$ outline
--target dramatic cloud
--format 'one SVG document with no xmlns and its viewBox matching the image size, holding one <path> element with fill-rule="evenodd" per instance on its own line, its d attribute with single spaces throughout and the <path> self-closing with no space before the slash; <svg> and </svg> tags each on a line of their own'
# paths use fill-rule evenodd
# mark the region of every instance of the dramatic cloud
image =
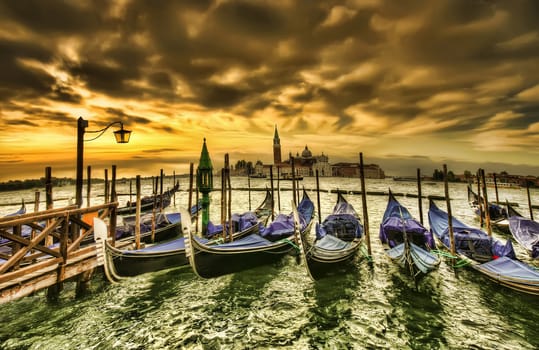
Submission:
<svg viewBox="0 0 539 350">
<path fill-rule="evenodd" d="M 331 162 L 356 160 L 359 151 L 376 159 L 395 161 L 395 154 L 412 163 L 426 160 L 467 163 L 524 164 L 539 171 L 538 127 L 539 123 L 539 5 L 538 1 L 454 0 L 429 1 L 419 0 L 268 1 L 226 0 L 156 2 L 144 0 L 86 1 L 3 1 L 0 5 L 0 157 L 4 168 L 0 180 L 19 178 L 22 173 L 42 175 L 43 154 L 48 152 L 47 163 L 73 177 L 77 117 L 89 120 L 88 130 L 98 130 L 117 120 L 133 131 L 132 142 L 117 147 L 108 135 L 85 146 L 85 163 L 107 166 L 114 162 L 131 176 L 167 164 L 184 170 L 199 157 L 203 137 L 220 165 L 224 154 L 271 162 L 273 126 L 278 125 L 285 154 L 300 151 L 306 143 L 316 153 L 328 154 Z"/>
</svg>

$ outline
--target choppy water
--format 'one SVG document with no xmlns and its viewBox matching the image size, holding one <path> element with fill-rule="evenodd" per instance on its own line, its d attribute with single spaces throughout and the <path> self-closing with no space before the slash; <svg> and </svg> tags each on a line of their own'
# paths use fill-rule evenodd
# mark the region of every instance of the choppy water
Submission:
<svg viewBox="0 0 539 350">
<path fill-rule="evenodd" d="M 232 349 L 277 348 L 304 349 L 370 349 L 374 348 L 407 349 L 539 349 L 539 298 L 524 295 L 496 285 L 470 269 L 460 269 L 456 273 L 443 262 L 439 268 L 421 281 L 417 290 L 409 278 L 385 256 L 378 238 L 378 228 L 388 197 L 370 195 L 367 201 L 374 264 L 370 265 L 363 259 L 358 259 L 356 270 L 347 275 L 314 282 L 309 279 L 303 265 L 298 265 L 295 258 L 287 257 L 280 263 L 210 280 L 198 279 L 188 267 L 167 270 L 135 277 L 114 285 L 105 281 L 99 271 L 93 279 L 90 293 L 84 298 L 74 299 L 74 285 L 66 283 L 58 304 L 49 304 L 42 293 L 0 306 L 0 349 Z M 450 184 L 453 214 L 467 223 L 477 224 L 467 204 L 465 184 Z M 390 185 L 394 192 L 417 193 L 415 183 L 394 182 L 390 180 L 367 180 L 367 191 L 386 191 Z M 321 189 L 360 190 L 359 179 L 320 178 Z M 500 189 L 500 198 L 519 203 L 522 214 L 528 214 L 525 190 Z M 16 203 L 23 195 L 28 202 L 33 199 L 33 190 L 0 194 L 0 203 Z M 234 191 L 233 206 L 238 211 L 248 210 L 248 192 Z M 322 215 L 327 215 L 333 207 L 336 194 L 321 192 Z M 423 194 L 443 195 L 443 184 L 423 184 Z M 281 192 L 281 210 L 290 211 L 291 192 Z M 417 198 L 398 197 L 417 216 Z M 72 196 L 73 188 L 55 188 L 55 199 Z M 348 195 L 347 199 L 362 214 L 360 195 Z M 212 217 L 218 219 L 219 193 L 213 193 Z M 176 206 L 187 206 L 187 194 L 183 192 L 176 197 Z M 251 192 L 253 209 L 262 199 L 264 192 Z M 246 178 L 232 178 L 233 186 L 248 187 Z M 0 215 L 16 210 L 18 205 L 0 207 Z M 253 187 L 264 187 L 267 181 L 259 179 L 250 181 Z M 515 244 L 520 258 L 529 262 L 525 252 Z M 306 188 L 314 188 L 314 179 L 307 178 L 304 182 Z M 532 202 L 539 203 L 539 192 L 532 191 Z M 424 219 L 427 223 L 427 203 L 423 200 Z M 100 204 L 103 198 L 96 198 L 92 204 Z M 187 181 L 182 179 L 182 187 L 186 189 Z M 316 202 L 316 194 L 312 191 L 311 198 Z M 119 192 L 124 192 L 125 185 L 120 185 Z M 67 201 L 54 204 L 57 208 Z M 102 190 L 96 187 L 95 194 Z"/>
</svg>

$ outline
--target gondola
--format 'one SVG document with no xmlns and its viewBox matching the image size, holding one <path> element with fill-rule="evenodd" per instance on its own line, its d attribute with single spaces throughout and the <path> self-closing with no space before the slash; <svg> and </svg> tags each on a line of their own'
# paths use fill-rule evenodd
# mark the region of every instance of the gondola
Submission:
<svg viewBox="0 0 539 350">
<path fill-rule="evenodd" d="M 380 227 L 379 237 L 383 245 L 387 247 L 386 254 L 394 261 L 406 269 L 415 280 L 435 269 L 439 266 L 441 259 L 430 251 L 436 247 L 433 235 L 419 222 L 415 220 L 407 208 L 400 204 L 390 190 L 387 204 Z"/>
<path fill-rule="evenodd" d="M 321 224 L 317 223 L 315 227 L 315 238 L 309 236 L 310 231 L 303 230 L 300 238 L 301 254 L 310 277 L 314 280 L 316 280 L 333 275 L 345 273 L 351 266 L 363 241 L 364 235 L 363 226 L 359 217 L 352 205 L 348 203 L 340 192 L 337 195 L 337 201 L 331 214 L 327 216 Z"/>
<path fill-rule="evenodd" d="M 234 273 L 275 262 L 297 249 L 297 245 L 293 242 L 294 232 L 294 219 L 292 213 L 288 215 L 281 214 L 267 226 L 260 228 L 258 233 L 253 233 L 242 238 L 225 243 L 214 245 L 210 245 L 195 237 L 190 231 L 189 238 L 186 242 L 186 250 L 190 264 L 196 274 L 203 278 L 212 278 Z M 305 191 L 303 191 L 303 196 L 298 208 L 301 218 L 301 231 L 310 230 L 314 213 L 314 205 Z"/>
<path fill-rule="evenodd" d="M 490 202 L 488 203 L 489 209 L 489 217 L 491 226 L 495 228 L 503 233 L 509 234 L 509 223 L 507 215 L 507 212 L 504 207 L 494 203 Z M 484 201 L 482 197 L 479 205 L 478 201 L 479 196 L 473 191 L 469 184 L 467 188 L 468 197 L 468 201 L 470 206 L 478 218 L 481 218 L 482 215 L 485 220 L 485 213 L 481 211 L 479 206 L 484 207 Z"/>
<path fill-rule="evenodd" d="M 185 222 L 191 222 L 195 219 L 186 211 L 180 214 L 181 217 L 189 217 L 189 220 L 180 220 L 181 230 L 184 236 L 174 239 L 154 244 L 138 249 L 119 249 L 112 246 L 107 239 L 107 227 L 98 220 L 94 223 L 94 230 L 95 230 L 100 253 L 103 258 L 103 263 L 107 277 L 113 282 L 126 277 L 133 276 L 149 272 L 153 272 L 169 268 L 182 266 L 187 264 L 185 241 L 186 233 L 190 226 Z M 259 222 L 266 223 L 271 212 L 272 200 L 271 192 L 267 190 L 265 199 L 259 207 L 255 210 L 254 214 L 249 212 L 242 215 L 233 215 L 234 226 L 241 227 L 248 226 L 244 229 L 233 233 L 233 239 L 238 239 L 257 230 Z M 209 245 L 215 244 L 221 240 L 219 232 L 211 232 L 214 238 L 196 238 Z M 250 224 L 246 222 L 253 219 L 254 215 L 254 222 Z"/>
<path fill-rule="evenodd" d="M 167 207 L 171 204 L 171 199 L 175 192 L 179 191 L 179 182 L 177 182 L 174 187 L 166 191 L 162 194 L 158 194 L 149 196 L 144 196 L 141 200 L 141 212 L 145 212 L 150 211 L 154 209 L 154 205 L 158 208 L 163 209 Z M 117 209 L 117 215 L 125 215 L 134 214 L 136 211 L 136 202 L 127 202 L 126 205 Z"/>
<path fill-rule="evenodd" d="M 529 254 L 534 259 L 539 258 L 539 222 L 526 218 L 519 213 L 508 203 L 507 205 L 509 220 L 509 229 L 513 237 Z"/>
<path fill-rule="evenodd" d="M 511 241 L 507 240 L 506 245 L 490 236 L 481 230 L 469 226 L 452 217 L 452 223 L 457 257 L 465 263 L 500 285 L 528 294 L 539 295 L 539 272 L 532 267 L 520 261 L 516 257 Z M 445 249 L 450 249 L 450 236 L 448 226 L 448 217 L 447 213 L 438 208 L 431 199 L 428 216 L 431 232 Z"/>
</svg>

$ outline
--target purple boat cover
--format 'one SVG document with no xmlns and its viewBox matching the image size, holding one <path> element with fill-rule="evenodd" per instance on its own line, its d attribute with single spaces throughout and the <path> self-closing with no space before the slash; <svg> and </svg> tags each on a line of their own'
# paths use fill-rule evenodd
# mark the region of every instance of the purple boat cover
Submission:
<svg viewBox="0 0 539 350">
<path fill-rule="evenodd" d="M 458 252 L 476 260 L 475 256 L 481 255 L 490 260 L 505 256 L 511 259 L 517 259 L 510 239 L 504 244 L 500 241 L 493 238 L 481 230 L 469 226 L 452 217 L 452 222 L 455 241 L 455 247 Z M 446 247 L 450 248 L 450 242 L 447 213 L 441 210 L 432 201 L 428 215 L 431 232 L 437 236 L 443 243 Z"/>
<path fill-rule="evenodd" d="M 520 244 L 530 252 L 533 258 L 539 258 L 539 222 L 533 221 L 529 219 L 519 216 L 513 216 L 509 218 L 509 227 L 512 234 L 516 241 Z"/>
<path fill-rule="evenodd" d="M 363 236 L 363 227 L 353 206 L 347 202 L 343 196 L 339 193 L 338 196 L 336 205 L 335 205 L 332 213 L 325 218 L 321 225 L 317 223 L 316 226 L 316 239 L 319 240 L 328 235 L 333 236 L 345 241 L 350 241 Z"/>
<path fill-rule="evenodd" d="M 259 220 L 255 213 L 249 211 L 242 214 L 232 214 L 232 220 L 234 227 L 234 232 L 240 232 L 245 230 L 259 223 Z M 207 238 L 210 238 L 217 234 L 222 232 L 222 224 L 216 225 L 210 221 L 208 224 L 206 235 Z M 225 225 L 228 231 L 228 221 Z"/>
<path fill-rule="evenodd" d="M 390 194 L 390 195 L 380 228 L 379 235 L 381 242 L 392 248 L 404 242 L 403 232 L 407 232 L 409 239 L 415 244 L 420 247 L 427 247 L 430 249 L 435 249 L 435 242 L 432 233 L 430 232 L 416 220 L 412 217 L 411 213 Z"/>
</svg>

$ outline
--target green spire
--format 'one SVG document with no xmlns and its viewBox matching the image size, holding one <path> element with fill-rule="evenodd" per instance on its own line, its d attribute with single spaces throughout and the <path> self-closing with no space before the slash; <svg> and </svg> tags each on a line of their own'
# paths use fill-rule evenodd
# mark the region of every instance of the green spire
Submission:
<svg viewBox="0 0 539 350">
<path fill-rule="evenodd" d="M 200 157 L 198 169 L 201 170 L 211 170 L 213 169 L 211 161 L 208 150 L 206 144 L 206 140 L 204 137 L 204 141 Z"/>
<path fill-rule="evenodd" d="M 205 234 L 209 221 L 209 207 L 210 203 L 209 194 L 213 189 L 213 169 L 210 158 L 206 143 L 205 137 L 202 149 L 196 176 L 197 180 L 197 186 L 198 190 L 202 193 L 202 198 L 201 202 L 202 206 L 202 230 Z"/>
</svg>

